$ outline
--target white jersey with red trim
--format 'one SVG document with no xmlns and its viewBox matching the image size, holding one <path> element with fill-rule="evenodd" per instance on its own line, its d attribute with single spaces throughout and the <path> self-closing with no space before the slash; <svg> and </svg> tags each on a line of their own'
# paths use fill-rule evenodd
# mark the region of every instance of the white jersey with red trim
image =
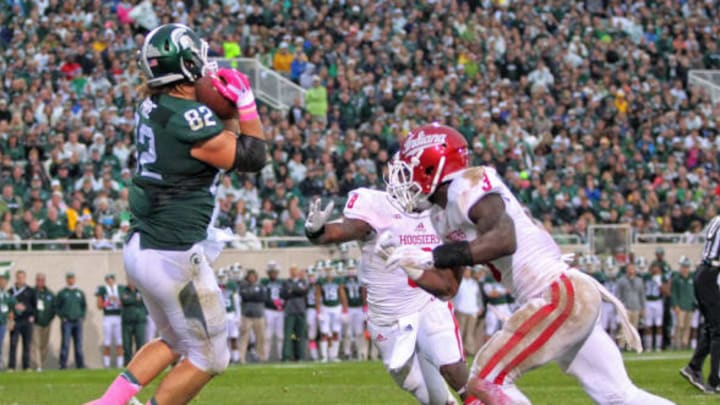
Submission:
<svg viewBox="0 0 720 405">
<path fill-rule="evenodd" d="M 431 249 L 440 244 L 440 240 L 432 225 L 428 212 L 418 215 L 407 215 L 392 205 L 386 192 L 364 188 L 351 191 L 343 213 L 346 218 L 361 220 L 370 225 L 376 231 L 369 240 L 360 242 L 362 254 L 359 269 L 359 278 L 361 283 L 366 286 L 369 315 L 376 325 L 391 324 L 399 318 L 419 311 L 434 297 L 415 285 L 401 268 L 388 268 L 384 260 L 374 253 L 377 236 L 387 231 L 392 232 L 402 245 L 414 245 L 426 249 Z"/>
<path fill-rule="evenodd" d="M 490 194 L 499 194 L 505 203 L 505 211 L 513 219 L 517 243 L 517 251 L 512 255 L 500 258 L 487 264 L 496 279 L 500 281 L 521 303 L 540 293 L 568 268 L 562 259 L 560 249 L 551 236 L 539 223 L 534 220 L 500 178 L 492 167 L 479 166 L 467 169 L 455 174 L 448 189 L 446 209 L 436 206 L 430 209 L 434 226 L 444 241 L 473 241 L 477 235 L 474 224 L 469 217 L 469 212 L 476 202 Z"/>
</svg>

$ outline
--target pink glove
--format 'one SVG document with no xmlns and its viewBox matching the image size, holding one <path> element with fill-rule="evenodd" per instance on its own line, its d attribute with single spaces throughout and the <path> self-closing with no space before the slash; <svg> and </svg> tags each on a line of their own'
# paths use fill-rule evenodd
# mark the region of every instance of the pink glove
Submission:
<svg viewBox="0 0 720 405">
<path fill-rule="evenodd" d="M 283 309 L 283 301 L 279 299 L 274 299 L 273 302 L 278 311 L 282 311 Z"/>
<path fill-rule="evenodd" d="M 233 102 L 237 106 L 240 121 L 250 121 L 258 118 L 257 109 L 255 99 L 248 77 L 242 73 L 233 69 L 221 68 L 211 77 L 212 83 L 216 90 L 222 95 Z"/>
</svg>

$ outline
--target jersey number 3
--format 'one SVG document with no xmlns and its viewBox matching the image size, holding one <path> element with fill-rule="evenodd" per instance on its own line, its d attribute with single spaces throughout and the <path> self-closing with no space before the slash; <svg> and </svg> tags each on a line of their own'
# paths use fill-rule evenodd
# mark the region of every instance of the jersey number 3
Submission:
<svg viewBox="0 0 720 405">
<path fill-rule="evenodd" d="M 489 177 L 488 177 L 487 173 L 483 173 L 483 176 L 481 189 L 486 192 L 491 190 L 492 188 Z"/>
</svg>

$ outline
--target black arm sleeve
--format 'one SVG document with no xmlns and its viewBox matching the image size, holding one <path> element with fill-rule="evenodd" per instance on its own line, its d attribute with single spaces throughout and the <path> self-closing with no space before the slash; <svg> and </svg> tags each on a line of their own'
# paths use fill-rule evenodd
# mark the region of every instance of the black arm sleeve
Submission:
<svg viewBox="0 0 720 405">
<path fill-rule="evenodd" d="M 250 136 L 239 134 L 236 143 L 236 154 L 233 168 L 242 172 L 258 172 L 264 167 L 266 160 L 266 142 L 260 139 Z"/>
</svg>

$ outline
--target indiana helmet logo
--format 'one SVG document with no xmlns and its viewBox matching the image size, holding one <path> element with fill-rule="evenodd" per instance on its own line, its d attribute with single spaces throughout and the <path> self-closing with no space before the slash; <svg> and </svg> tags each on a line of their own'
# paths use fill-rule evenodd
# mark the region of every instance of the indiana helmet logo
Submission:
<svg viewBox="0 0 720 405">
<path fill-rule="evenodd" d="M 406 139 L 404 146 L 404 150 L 405 154 L 412 154 L 412 152 L 418 150 L 422 150 L 430 146 L 439 145 L 446 143 L 447 134 L 427 134 L 423 131 L 419 131 L 416 135 L 412 135 Z"/>
</svg>

